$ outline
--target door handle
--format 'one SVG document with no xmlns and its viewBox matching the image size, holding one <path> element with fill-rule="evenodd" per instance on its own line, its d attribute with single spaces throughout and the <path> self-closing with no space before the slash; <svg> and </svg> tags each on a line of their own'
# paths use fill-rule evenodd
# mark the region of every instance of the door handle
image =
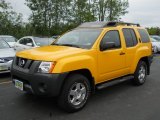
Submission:
<svg viewBox="0 0 160 120">
<path fill-rule="evenodd" d="M 121 52 L 120 55 L 125 55 L 125 53 L 123 52 Z"/>
</svg>

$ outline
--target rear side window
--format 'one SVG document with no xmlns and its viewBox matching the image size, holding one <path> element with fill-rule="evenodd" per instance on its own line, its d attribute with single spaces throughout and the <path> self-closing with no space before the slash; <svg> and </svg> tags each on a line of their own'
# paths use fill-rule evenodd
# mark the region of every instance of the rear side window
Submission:
<svg viewBox="0 0 160 120">
<path fill-rule="evenodd" d="M 138 42 L 137 43 L 137 38 L 133 29 L 128 28 L 124 28 L 126 29 L 123 29 L 123 33 L 125 38 L 126 46 L 128 47 L 132 47 L 136 46 Z"/>
<path fill-rule="evenodd" d="M 138 29 L 141 39 L 141 40 L 143 43 L 147 43 L 151 41 L 150 40 L 148 33 L 147 34 L 146 30 L 142 29 Z"/>
<path fill-rule="evenodd" d="M 134 43 L 134 46 L 138 44 L 138 41 L 134 30 L 132 29 L 130 29 L 131 35 L 132 35 L 132 39 Z"/>
</svg>

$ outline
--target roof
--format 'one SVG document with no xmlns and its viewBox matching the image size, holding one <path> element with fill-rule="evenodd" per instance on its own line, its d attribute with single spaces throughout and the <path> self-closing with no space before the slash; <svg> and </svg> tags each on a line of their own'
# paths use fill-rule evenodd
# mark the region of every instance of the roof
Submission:
<svg viewBox="0 0 160 120">
<path fill-rule="evenodd" d="M 14 36 L 8 35 L 0 35 L 0 37 L 12 37 Z"/>
<path fill-rule="evenodd" d="M 79 26 L 77 27 L 80 28 L 100 28 L 111 27 L 115 27 L 119 25 L 133 26 L 141 27 L 140 26 L 140 24 L 130 23 L 124 22 L 120 22 L 112 21 L 110 22 L 89 22 L 83 23 Z"/>
</svg>

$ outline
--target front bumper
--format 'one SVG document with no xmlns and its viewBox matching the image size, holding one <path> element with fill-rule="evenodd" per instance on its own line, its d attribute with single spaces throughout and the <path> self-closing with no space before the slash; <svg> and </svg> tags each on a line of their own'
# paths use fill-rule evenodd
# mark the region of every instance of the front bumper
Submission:
<svg viewBox="0 0 160 120">
<path fill-rule="evenodd" d="M 34 72 L 36 68 L 33 68 L 37 66 L 37 65 L 35 64 L 39 62 L 35 62 L 31 70 L 25 69 L 22 68 L 18 66 L 13 63 L 12 67 L 11 68 L 11 74 L 13 83 L 15 84 L 15 80 L 17 80 L 23 82 L 23 90 L 29 92 L 31 92 L 36 95 L 43 96 L 47 96 L 51 97 L 54 96 L 58 96 L 60 93 L 64 80 L 66 77 L 68 73 L 56 74 L 46 74 Z"/>
<path fill-rule="evenodd" d="M 12 61 L 10 61 L 6 63 L 0 63 L 0 73 L 6 73 L 10 72 L 10 68 L 11 68 Z"/>
</svg>

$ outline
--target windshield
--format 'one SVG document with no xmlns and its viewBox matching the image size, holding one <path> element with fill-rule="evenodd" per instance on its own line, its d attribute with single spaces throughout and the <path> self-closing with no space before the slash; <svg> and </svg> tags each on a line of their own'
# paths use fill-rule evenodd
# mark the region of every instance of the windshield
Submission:
<svg viewBox="0 0 160 120">
<path fill-rule="evenodd" d="M 0 37 L 0 39 L 2 39 L 6 41 L 7 42 L 15 42 L 17 40 L 13 37 Z"/>
<path fill-rule="evenodd" d="M 1 40 L 0 41 L 0 49 L 2 49 L 11 48 L 9 46 L 5 41 Z"/>
<path fill-rule="evenodd" d="M 78 47 L 86 49 L 90 49 L 91 48 L 98 37 L 102 30 L 100 29 L 77 29 L 75 30 L 74 30 L 65 34 L 56 41 L 55 40 L 54 45 L 61 45 L 74 47 Z"/>
<path fill-rule="evenodd" d="M 52 38 L 41 38 L 35 37 L 34 40 L 37 46 L 42 46 L 51 45 L 49 44 L 53 43 L 54 39 Z"/>
</svg>

